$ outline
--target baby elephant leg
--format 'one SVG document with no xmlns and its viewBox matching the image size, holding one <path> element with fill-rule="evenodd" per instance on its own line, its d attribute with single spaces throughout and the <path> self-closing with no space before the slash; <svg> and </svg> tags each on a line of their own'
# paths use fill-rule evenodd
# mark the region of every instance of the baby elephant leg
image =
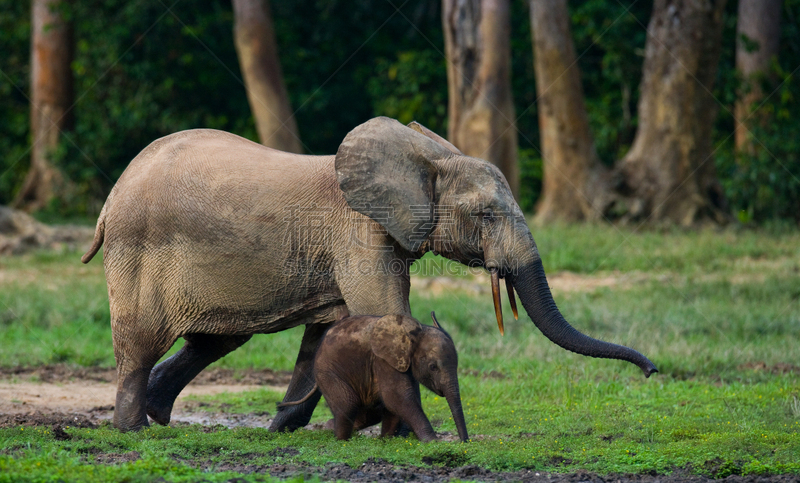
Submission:
<svg viewBox="0 0 800 483">
<path fill-rule="evenodd" d="M 359 413 L 359 408 L 355 405 L 348 405 L 350 406 L 341 407 L 334 409 L 332 406 L 332 410 L 334 415 L 334 431 L 335 435 L 338 440 L 347 440 L 352 436 L 354 425 Z"/>
<path fill-rule="evenodd" d="M 384 411 L 382 405 L 381 407 L 362 410 L 357 416 L 354 422 L 353 431 L 359 431 L 377 424 L 381 422 L 383 417 Z"/>
<path fill-rule="evenodd" d="M 402 421 L 400 417 L 393 413 L 387 410 L 384 410 L 382 422 L 381 437 L 390 437 L 395 436 Z"/>
<path fill-rule="evenodd" d="M 436 434 L 422 408 L 418 382 L 410 376 L 404 374 L 403 377 L 395 377 L 390 384 L 383 383 L 381 389 L 382 399 L 387 411 L 396 415 L 411 427 L 414 432 L 421 441 L 429 441 L 437 439 Z"/>
</svg>

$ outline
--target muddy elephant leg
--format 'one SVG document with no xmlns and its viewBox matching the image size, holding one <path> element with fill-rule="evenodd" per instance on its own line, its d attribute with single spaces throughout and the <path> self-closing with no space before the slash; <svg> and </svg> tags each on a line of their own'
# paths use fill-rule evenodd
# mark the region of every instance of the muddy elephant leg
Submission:
<svg viewBox="0 0 800 483">
<path fill-rule="evenodd" d="M 322 323 L 306 325 L 300 349 L 292 377 L 283 402 L 296 401 L 304 397 L 312 389 L 315 384 L 313 369 L 314 356 L 322 338 L 329 325 Z M 270 427 L 270 431 L 293 431 L 307 425 L 322 394 L 318 391 L 305 402 L 295 406 L 288 406 L 279 409 Z"/>
<path fill-rule="evenodd" d="M 135 324 L 120 330 L 112 329 L 114 350 L 117 367 L 118 382 L 113 422 L 114 426 L 123 431 L 133 431 L 138 430 L 149 425 L 146 411 L 148 379 L 153 366 L 163 354 L 167 352 L 177 337 L 163 336 L 159 337 L 153 334 L 135 330 Z"/>
<path fill-rule="evenodd" d="M 187 384 L 192 380 L 207 366 L 241 346 L 250 339 L 251 335 L 230 336 L 224 335 L 198 334 L 188 334 L 184 336 L 186 342 L 182 348 L 175 354 L 155 367 L 150 374 L 147 390 L 147 414 L 157 423 L 164 425 L 169 424 L 174 401 Z"/>
</svg>

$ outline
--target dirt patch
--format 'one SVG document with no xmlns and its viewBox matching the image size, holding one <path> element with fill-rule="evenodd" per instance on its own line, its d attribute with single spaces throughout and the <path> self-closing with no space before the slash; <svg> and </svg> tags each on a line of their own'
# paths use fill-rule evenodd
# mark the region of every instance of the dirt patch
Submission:
<svg viewBox="0 0 800 483">
<path fill-rule="evenodd" d="M 280 457 L 289 457 L 298 455 L 300 453 L 297 449 L 290 447 L 283 447 L 277 448 L 272 450 L 267 453 L 269 456 L 277 458 Z"/>
<path fill-rule="evenodd" d="M 170 425 L 177 426 L 197 424 L 207 427 L 212 430 L 226 428 L 237 428 L 241 427 L 254 428 L 269 428 L 273 419 L 271 414 L 266 412 L 258 413 L 232 413 L 195 411 L 190 408 L 182 408 L 176 407 L 172 414 Z"/>
<path fill-rule="evenodd" d="M 116 369 L 112 368 L 90 367 L 71 366 L 63 364 L 55 364 L 32 367 L 0 367 L 0 381 L 23 381 L 51 383 L 55 382 L 64 383 L 76 380 L 97 382 L 116 383 Z"/>
<path fill-rule="evenodd" d="M 0 367 L 0 381 L 12 381 L 53 382 L 64 383 L 72 381 L 85 381 L 102 382 L 116 384 L 116 368 L 74 366 L 63 364 L 54 364 L 32 367 Z M 291 378 L 291 371 L 276 371 L 269 369 L 256 369 L 238 370 L 216 368 L 203 371 L 191 382 L 190 386 L 215 384 L 213 385 L 248 385 L 287 386 Z"/>
<path fill-rule="evenodd" d="M 38 249 L 61 250 L 67 248 L 73 250 L 79 248 L 88 248 L 94 236 L 94 228 L 73 225 L 55 226 L 46 225 L 37 221 L 29 215 L 21 211 L 12 209 L 4 206 L 0 206 L 0 255 L 17 255 Z"/>
<path fill-rule="evenodd" d="M 549 285 L 553 293 L 591 292 L 604 288 L 630 289 L 644 282 L 653 280 L 662 282 L 669 279 L 669 275 L 659 275 L 641 272 L 617 272 L 590 274 L 581 274 L 565 271 L 548 274 L 547 279 Z M 474 296 L 491 294 L 489 274 L 477 273 L 463 279 L 445 276 L 429 277 L 411 277 L 411 289 L 424 296 L 437 297 L 456 291 L 464 292 Z"/>
<path fill-rule="evenodd" d="M 183 462 L 199 468 L 246 473 L 266 474 L 283 479 L 301 476 L 307 479 L 317 477 L 323 481 L 376 482 L 388 483 L 412 481 L 430 483 L 442 483 L 454 480 L 493 482 L 570 483 L 608 483 L 612 482 L 673 483 L 681 482 L 702 483 L 713 481 L 722 481 L 694 474 L 686 469 L 677 469 L 669 475 L 655 475 L 647 474 L 639 475 L 625 474 L 599 475 L 583 471 L 567 474 L 547 473 L 534 470 L 523 470 L 512 472 L 496 472 L 473 465 L 452 467 L 438 466 L 434 462 L 432 467 L 397 466 L 384 460 L 371 458 L 356 469 L 344 464 L 329 464 L 323 467 L 275 464 L 271 465 L 245 465 L 233 463 L 201 463 Z M 792 475 L 765 476 L 757 475 L 742 476 L 731 475 L 723 480 L 727 483 L 763 483 L 767 482 L 794 483 L 800 481 L 800 476 Z"/>
<path fill-rule="evenodd" d="M 39 426 L 52 426 L 62 428 L 67 427 L 90 428 L 97 428 L 99 421 L 86 414 L 67 413 L 56 411 L 33 411 L 26 413 L 9 414 L 0 410 L 0 428 L 24 426 L 26 427 Z"/>
<path fill-rule="evenodd" d="M 119 464 L 124 463 L 133 462 L 141 458 L 141 454 L 135 451 L 125 453 L 104 453 L 98 454 L 95 458 L 95 462 L 103 464 Z"/>
<path fill-rule="evenodd" d="M 768 365 L 763 362 L 752 362 L 740 365 L 736 369 L 743 370 L 748 370 L 769 372 L 769 373 L 778 375 L 785 374 L 800 374 L 800 366 L 787 363 L 779 363 L 772 365 Z"/>
<path fill-rule="evenodd" d="M 32 368 L 0 368 L 0 427 L 25 426 L 48 426 L 95 427 L 112 418 L 116 395 L 116 370 L 106 368 L 78 367 L 63 365 L 50 365 Z M 186 396 L 205 396 L 269 388 L 281 392 L 286 390 L 291 374 L 286 371 L 259 370 L 235 371 L 224 369 L 207 370 L 184 389 L 176 402 L 173 414 L 173 422 L 180 424 L 222 425 L 226 427 L 268 427 L 271 421 L 269 413 L 249 414 L 227 414 L 204 411 L 199 404 L 185 401 Z"/>
<path fill-rule="evenodd" d="M 58 424 L 76 426 L 94 427 L 112 417 L 116 395 L 116 384 L 86 380 L 69 382 L 64 384 L 27 382 L 13 383 L 0 383 L 0 427 L 23 425 L 47 425 Z M 179 423 L 213 425 L 221 424 L 227 427 L 249 426 L 254 427 L 268 427 L 270 420 L 266 414 L 259 415 L 251 414 L 244 415 L 197 412 L 197 404 L 185 401 L 186 396 L 205 396 L 255 390 L 266 387 L 282 392 L 286 390 L 286 386 L 272 386 L 237 384 L 197 385 L 191 384 L 184 389 L 176 401 L 173 413 L 173 421 Z"/>
<path fill-rule="evenodd" d="M 3 369 L 0 374 L 5 376 L 6 382 L 0 382 L 0 427 L 33 426 L 85 427 L 95 428 L 112 420 L 116 395 L 115 371 L 110 369 L 69 367 L 63 364 L 36 368 Z M 252 427 L 267 428 L 271 425 L 273 414 L 265 411 L 246 413 L 227 413 L 224 407 L 214 411 L 209 403 L 185 400 L 187 396 L 203 396 L 248 391 L 267 388 L 283 393 L 287 388 L 291 374 L 287 372 L 266 370 L 242 372 L 218 369 L 209 371 L 187 386 L 175 402 L 170 424 L 174 426 L 197 424 L 205 426 L 211 431 L 222 428 Z M 332 430 L 331 420 L 325 423 L 315 423 L 305 426 L 309 430 Z M 380 434 L 380 426 L 374 426 L 360 432 L 366 435 L 376 437 Z M 457 434 L 438 433 L 443 441 L 458 441 Z M 19 382 L 8 382 L 10 378 Z"/>
<path fill-rule="evenodd" d="M 677 286 L 686 284 L 690 280 L 707 283 L 725 281 L 735 285 L 758 283 L 763 283 L 770 276 L 792 276 L 800 271 L 800 263 L 791 258 L 765 259 L 756 259 L 745 257 L 731 261 L 730 265 L 736 273 L 711 273 L 692 276 L 681 275 L 667 271 L 657 271 L 649 272 L 635 271 L 623 272 L 618 270 L 597 272 L 589 274 L 560 271 L 547 274 L 547 280 L 550 288 L 554 294 L 589 293 L 606 288 L 621 290 L 628 290 L 649 282 L 666 283 Z M 469 276 L 463 277 L 438 276 L 426 277 L 411 276 L 411 290 L 422 296 L 437 297 L 449 294 L 455 291 L 462 292 L 471 296 L 484 296 L 491 293 L 489 274 L 480 271 L 472 271 Z"/>
</svg>

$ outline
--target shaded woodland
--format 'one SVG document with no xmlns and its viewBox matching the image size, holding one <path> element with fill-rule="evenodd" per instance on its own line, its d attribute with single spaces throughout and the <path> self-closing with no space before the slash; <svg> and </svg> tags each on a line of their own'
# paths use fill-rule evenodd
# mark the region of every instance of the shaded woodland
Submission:
<svg viewBox="0 0 800 483">
<path fill-rule="evenodd" d="M 546 0 L 430 0 L 403 3 L 373 2 L 242 0 L 206 2 L 35 0 L 29 3 L 0 0 L 0 71 L 0 202 L 51 218 L 93 217 L 128 162 L 153 139 L 184 129 L 203 127 L 227 130 L 278 149 L 311 154 L 333 154 L 347 131 L 373 116 L 386 115 L 407 123 L 414 119 L 449 140 L 466 154 L 486 159 L 502 168 L 522 207 L 542 222 L 614 220 L 681 224 L 800 220 L 800 80 L 800 0 L 631 1 L 625 2 Z"/>
</svg>

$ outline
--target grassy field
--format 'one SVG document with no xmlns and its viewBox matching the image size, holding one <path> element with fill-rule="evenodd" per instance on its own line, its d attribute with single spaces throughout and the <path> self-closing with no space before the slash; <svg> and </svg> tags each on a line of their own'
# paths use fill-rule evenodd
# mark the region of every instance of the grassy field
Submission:
<svg viewBox="0 0 800 483">
<path fill-rule="evenodd" d="M 661 231 L 638 232 L 607 226 L 556 226 L 533 230 L 547 271 L 554 281 L 564 271 L 574 272 L 575 287 L 553 288 L 556 300 L 567 319 L 582 331 L 596 337 L 634 347 L 655 362 L 661 372 L 647 380 L 630 364 L 573 355 L 546 340 L 525 315 L 516 323 L 506 307 L 506 337 L 498 335 L 489 295 L 458 288 L 413 291 L 411 305 L 416 317 L 426 324 L 433 309 L 459 348 L 462 393 L 472 442 L 466 445 L 442 442 L 421 445 L 415 438 L 378 440 L 361 435 L 346 443 L 336 441 L 330 431 L 300 431 L 293 434 L 273 434 L 258 428 L 228 430 L 196 426 L 154 427 L 138 434 L 121 434 L 107 426 L 96 429 L 66 428 L 67 438 L 55 438 L 51 427 L 0 429 L 0 481 L 30 479 L 100 480 L 111 478 L 225 481 L 247 470 L 245 465 L 346 463 L 355 466 L 371 458 L 407 465 L 476 465 L 498 471 L 533 469 L 549 472 L 668 473 L 676 469 L 710 475 L 800 473 L 800 232 L 791 230 Z M 108 308 L 101 262 L 81 266 L 78 254 L 39 253 L 0 261 L 0 366 L 28 366 L 50 363 L 113 366 Z M 301 336 L 297 329 L 273 335 L 257 336 L 245 346 L 217 363 L 216 367 L 292 369 Z M 228 412 L 273 411 L 282 394 L 263 390 L 205 398 L 203 402 Z M 446 402 L 425 391 L 422 404 L 439 431 L 455 432 Z M 137 452 L 139 460 L 108 465 L 98 455 Z M 429 276 L 439 262 L 425 258 L 420 276 Z M 328 420 L 330 412 L 320 404 L 313 421 Z M 472 287 L 469 274 L 463 276 L 464 287 Z"/>
</svg>

